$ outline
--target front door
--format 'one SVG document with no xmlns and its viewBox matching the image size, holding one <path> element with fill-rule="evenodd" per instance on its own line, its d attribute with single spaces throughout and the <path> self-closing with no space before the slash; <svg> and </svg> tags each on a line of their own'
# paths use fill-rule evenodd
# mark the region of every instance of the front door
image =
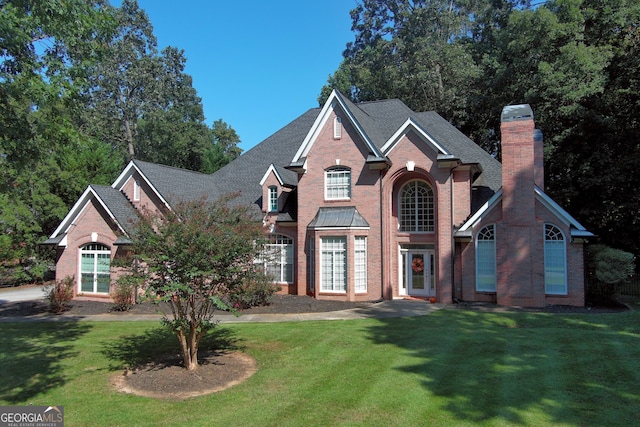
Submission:
<svg viewBox="0 0 640 427">
<path fill-rule="evenodd" d="M 401 257 L 403 268 L 403 273 L 401 290 L 401 294 L 412 296 L 436 296 L 435 275 L 435 258 L 433 250 L 415 249 L 401 249 Z"/>
</svg>

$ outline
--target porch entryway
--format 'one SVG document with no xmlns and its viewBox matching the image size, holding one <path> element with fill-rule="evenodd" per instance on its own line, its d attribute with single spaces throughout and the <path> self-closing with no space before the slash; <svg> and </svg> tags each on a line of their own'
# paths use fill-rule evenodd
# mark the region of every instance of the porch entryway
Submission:
<svg viewBox="0 0 640 427">
<path fill-rule="evenodd" d="M 401 274 L 400 281 L 400 295 L 427 297 L 436 296 L 435 267 L 435 253 L 433 249 L 424 247 L 408 247 L 400 247 L 400 270 Z"/>
</svg>

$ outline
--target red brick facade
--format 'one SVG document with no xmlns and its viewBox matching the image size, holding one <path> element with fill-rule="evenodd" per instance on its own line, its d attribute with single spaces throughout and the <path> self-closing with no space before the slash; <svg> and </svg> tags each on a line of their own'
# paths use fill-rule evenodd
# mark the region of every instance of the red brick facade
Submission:
<svg viewBox="0 0 640 427">
<path fill-rule="evenodd" d="M 293 275 L 291 283 L 282 283 L 282 292 L 319 298 L 352 301 L 387 299 L 406 296 L 433 297 L 446 304 L 456 300 L 492 302 L 510 306 L 543 306 L 549 304 L 584 305 L 583 240 L 573 236 L 577 223 L 543 193 L 542 141 L 531 117 L 505 120 L 502 125 L 502 189 L 479 210 L 472 211 L 473 183 L 481 169 L 476 164 L 463 162 L 443 148 L 418 126 L 409 121 L 382 147 L 385 163 L 370 161 L 372 147 L 345 104 L 336 96 L 321 112 L 294 161 L 301 161 L 294 169 L 298 174 L 297 185 L 285 184 L 273 166 L 263 171 L 261 207 L 265 232 L 290 238 L 293 242 Z M 59 249 L 57 278 L 79 274 L 79 248 L 89 242 L 98 242 L 114 249 L 119 232 L 106 211 L 93 201 L 75 219 Z M 493 226 L 495 246 L 495 290 L 477 291 L 477 234 L 487 226 Z M 135 206 L 161 210 L 164 202 L 144 178 L 134 173 L 121 183 L 120 189 Z M 414 188 L 432 203 L 432 216 L 419 214 L 424 228 L 419 230 L 403 230 L 402 204 Z M 561 232 L 563 243 L 553 242 L 555 248 L 564 243 L 564 274 L 562 263 L 553 272 L 545 262 L 545 227 L 548 223 Z M 327 172 L 337 169 L 350 171 L 350 195 L 339 199 L 326 197 Z M 322 209 L 342 208 L 353 214 L 356 225 L 314 225 Z M 323 243 L 330 238 L 344 243 L 344 272 L 327 265 L 335 254 L 323 254 Z M 545 276 L 560 282 L 563 273 L 566 278 L 566 292 L 545 293 Z M 345 280 L 345 288 L 323 288 L 328 274 Z M 281 219 L 283 206 L 296 202 L 295 218 Z M 356 255 L 356 245 L 366 237 L 366 266 L 358 265 L 363 260 L 362 247 Z M 277 189 L 278 210 L 270 209 L 270 188 Z M 367 276 L 365 285 L 356 290 L 356 276 Z M 140 184 L 140 200 L 134 200 L 135 181 Z"/>
</svg>

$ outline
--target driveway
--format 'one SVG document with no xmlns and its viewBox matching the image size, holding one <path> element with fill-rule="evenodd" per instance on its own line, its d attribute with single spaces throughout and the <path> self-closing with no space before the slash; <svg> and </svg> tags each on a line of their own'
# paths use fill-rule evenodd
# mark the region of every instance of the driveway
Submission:
<svg viewBox="0 0 640 427">
<path fill-rule="evenodd" d="M 22 287 L 12 288 L 8 288 L 0 289 L 0 304 L 8 302 L 28 301 L 33 300 L 42 300 L 46 297 L 41 286 L 24 286 Z"/>
</svg>

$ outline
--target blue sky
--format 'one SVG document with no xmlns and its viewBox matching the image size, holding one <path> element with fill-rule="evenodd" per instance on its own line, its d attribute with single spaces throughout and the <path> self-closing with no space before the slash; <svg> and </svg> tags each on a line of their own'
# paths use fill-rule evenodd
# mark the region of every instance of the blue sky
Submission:
<svg viewBox="0 0 640 427">
<path fill-rule="evenodd" d="M 347 42 L 354 40 L 349 12 L 356 6 L 356 0 L 331 0 L 319 1 L 299 0 L 253 1 L 189 0 L 176 1 L 160 0 L 138 0 L 139 6 L 145 10 L 151 21 L 160 49 L 170 45 L 184 50 L 187 61 L 185 72 L 193 77 L 193 85 L 202 99 L 207 124 L 221 118 L 236 130 L 242 141 L 240 147 L 246 151 L 309 109 L 318 106 L 317 98 L 329 75 L 338 68 Z M 117 0 L 112 4 L 119 5 Z"/>
</svg>

